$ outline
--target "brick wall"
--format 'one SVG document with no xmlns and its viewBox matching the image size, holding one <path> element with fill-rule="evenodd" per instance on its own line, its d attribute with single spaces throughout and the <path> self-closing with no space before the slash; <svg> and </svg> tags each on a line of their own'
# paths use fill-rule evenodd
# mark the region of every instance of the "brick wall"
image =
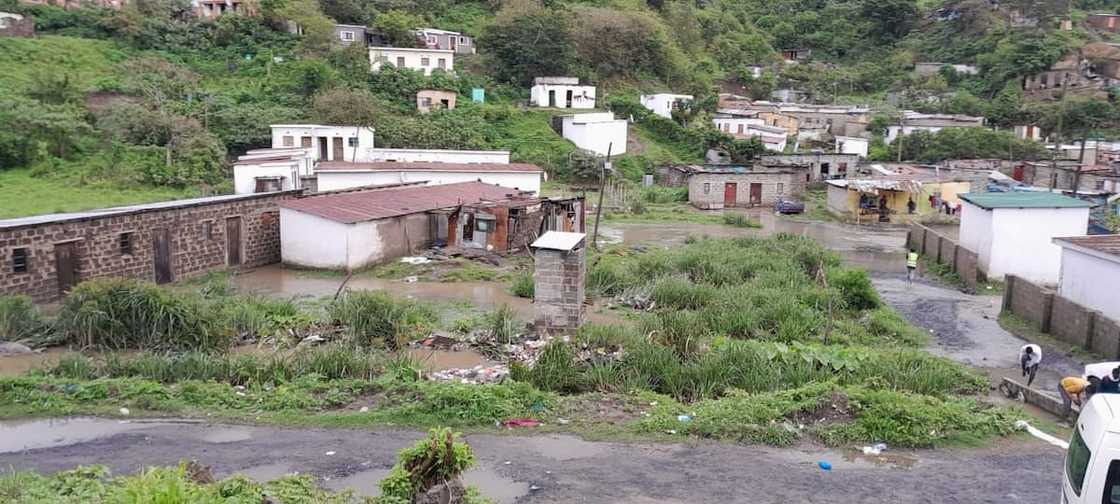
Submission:
<svg viewBox="0 0 1120 504">
<path fill-rule="evenodd" d="M 958 275 L 967 286 L 974 290 L 979 282 L 979 278 L 978 255 L 974 252 L 967 249 L 957 244 L 955 259 L 956 263 L 954 269 Z"/>
<path fill-rule="evenodd" d="M 753 182 L 762 184 L 761 199 L 761 206 L 772 206 L 779 196 L 797 197 L 804 193 L 805 186 L 804 175 L 799 173 L 775 172 L 750 172 L 746 173 L 697 173 L 689 177 L 689 202 L 698 208 L 707 209 L 723 208 L 725 183 L 736 183 L 736 206 L 748 206 L 750 202 L 750 187 Z M 705 183 L 709 189 L 705 192 Z"/>
<path fill-rule="evenodd" d="M 955 261 L 955 255 L 958 245 L 952 240 L 942 237 L 938 251 L 937 261 L 943 264 L 947 264 L 955 271 L 956 266 Z"/>
<path fill-rule="evenodd" d="M 924 256 L 941 264 L 947 264 L 961 279 L 969 289 L 975 289 L 979 278 L 977 254 L 962 247 L 956 242 L 939 234 L 925 226 L 916 223 L 911 225 L 907 241 L 907 247 L 917 250 Z"/>
<path fill-rule="evenodd" d="M 1053 291 L 1029 282 L 1019 277 L 1008 275 L 1005 280 L 1006 285 L 1003 302 L 1003 310 L 1034 323 L 1041 331 L 1050 333 L 1059 339 L 1092 351 L 1108 359 L 1120 359 L 1120 322 L 1108 318 L 1097 312 L 1059 296 Z"/>
<path fill-rule="evenodd" d="M 1093 331 L 1093 324 L 1096 313 L 1060 296 L 1054 296 L 1052 301 L 1051 332 L 1060 339 L 1083 348 L 1090 348 Z"/>
<path fill-rule="evenodd" d="M 534 295 L 535 323 L 539 330 L 551 333 L 570 333 L 579 328 L 583 321 L 584 305 L 585 249 L 581 248 L 568 252 L 546 249 L 537 249 L 535 255 L 535 266 L 534 277 L 535 291 Z"/>
<path fill-rule="evenodd" d="M 153 245 L 155 232 L 162 229 L 168 230 L 172 278 L 178 279 L 225 266 L 227 259 L 226 234 L 228 218 L 240 217 L 241 258 L 242 266 L 252 267 L 281 261 L 277 201 L 298 197 L 298 191 L 264 195 L 249 195 L 237 199 L 222 198 L 185 203 L 181 206 L 148 209 L 35 224 L 0 228 L 0 294 L 23 294 L 31 296 L 36 302 L 52 302 L 60 299 L 55 254 L 55 245 L 71 241 L 76 246 L 79 280 L 110 276 L 127 277 L 154 280 L 155 268 Z M 29 253 L 28 272 L 15 274 L 12 269 L 13 249 L 26 248 Z M 121 233 L 130 233 L 132 254 L 122 254 Z"/>
<path fill-rule="evenodd" d="M 1009 310 L 1016 315 L 1033 323 L 1035 327 L 1044 332 L 1049 332 L 1054 293 L 1050 290 L 1013 275 L 1005 276 L 1004 309 Z"/>
<path fill-rule="evenodd" d="M 1094 321 L 1091 348 L 1093 351 L 1105 357 L 1110 360 L 1120 359 L 1120 322 L 1101 316 L 1097 316 Z"/>
</svg>

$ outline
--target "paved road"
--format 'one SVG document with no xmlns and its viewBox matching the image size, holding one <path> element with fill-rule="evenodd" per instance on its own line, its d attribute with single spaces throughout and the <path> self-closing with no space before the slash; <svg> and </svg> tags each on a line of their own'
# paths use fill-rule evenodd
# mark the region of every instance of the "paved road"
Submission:
<svg viewBox="0 0 1120 504">
<path fill-rule="evenodd" d="M 467 478 L 500 503 L 881 503 L 1057 503 L 1061 463 L 1061 450 L 1030 439 L 1007 439 L 987 448 L 905 452 L 889 450 L 886 457 L 872 461 L 849 451 L 833 451 L 817 448 L 777 449 L 698 441 L 681 444 L 590 443 L 570 436 L 508 436 L 475 434 L 466 438 L 475 450 L 481 468 Z M 45 421 L 3 424 L 0 428 L 0 466 L 52 472 L 83 464 L 104 464 L 120 474 L 153 464 L 173 464 L 182 459 L 196 459 L 222 476 L 239 471 L 266 480 L 291 471 L 311 472 L 329 487 L 352 486 L 369 494 L 394 461 L 395 452 L 420 437 L 420 432 L 404 430 L 295 429 L 165 422 L 120 424 L 113 420 L 84 419 L 70 422 Z M 821 471 L 816 464 L 819 459 L 831 462 L 832 472 Z"/>
</svg>

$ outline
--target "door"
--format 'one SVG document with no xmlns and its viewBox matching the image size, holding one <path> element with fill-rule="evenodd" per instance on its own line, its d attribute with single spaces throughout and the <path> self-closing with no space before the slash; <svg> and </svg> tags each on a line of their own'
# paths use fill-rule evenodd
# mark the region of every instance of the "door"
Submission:
<svg viewBox="0 0 1120 504">
<path fill-rule="evenodd" d="M 573 92 L 572 90 L 568 90 L 567 92 L 566 90 L 566 108 L 570 108 L 572 107 L 573 99 Z"/>
<path fill-rule="evenodd" d="M 232 266 L 237 266 L 241 264 L 242 260 L 242 244 L 240 236 L 241 234 L 241 217 L 231 217 L 226 219 L 226 233 L 227 265 Z"/>
<path fill-rule="evenodd" d="M 448 49 L 453 51 L 456 50 L 456 42 L 457 40 L 455 36 L 450 36 L 450 35 L 446 38 L 448 38 Z"/>
<path fill-rule="evenodd" d="M 55 245 L 56 274 L 58 281 L 58 286 L 60 294 L 65 295 L 75 285 L 79 282 L 79 259 L 77 247 L 77 242 L 68 242 L 66 243 L 60 243 Z"/>
<path fill-rule="evenodd" d="M 750 183 L 750 205 L 753 206 L 757 205 L 761 205 L 762 201 L 762 183 Z"/>
<path fill-rule="evenodd" d="M 548 106 L 554 108 L 556 107 L 556 91 L 554 90 L 549 90 L 548 93 Z"/>
<path fill-rule="evenodd" d="M 343 138 L 339 137 L 332 138 L 333 146 L 333 156 L 332 160 L 339 161 L 345 160 L 343 144 Z"/>
<path fill-rule="evenodd" d="M 1013 173 L 1012 178 L 1017 181 L 1023 181 L 1024 173 L 1024 168 L 1021 164 L 1013 168 Z"/>
<path fill-rule="evenodd" d="M 328 160 L 328 137 L 318 137 L 319 145 L 319 152 L 320 156 L 319 159 L 322 161 Z"/>
<path fill-rule="evenodd" d="M 822 179 L 827 179 L 830 175 L 830 163 L 821 163 L 820 168 L 820 175 Z"/>
<path fill-rule="evenodd" d="M 724 207 L 732 207 L 736 205 L 737 197 L 737 183 L 727 182 L 729 183 L 725 183 L 724 198 Z"/>
<path fill-rule="evenodd" d="M 170 236 L 168 229 L 163 228 L 153 230 L 152 234 L 154 269 L 155 281 L 157 284 L 170 283 L 173 279 L 171 264 Z"/>
</svg>

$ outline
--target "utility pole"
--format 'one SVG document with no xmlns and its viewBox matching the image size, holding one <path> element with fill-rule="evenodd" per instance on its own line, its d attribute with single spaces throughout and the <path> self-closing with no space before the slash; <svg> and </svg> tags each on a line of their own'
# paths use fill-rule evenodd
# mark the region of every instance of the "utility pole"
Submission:
<svg viewBox="0 0 1120 504">
<path fill-rule="evenodd" d="M 1051 159 L 1051 171 L 1049 188 L 1052 192 L 1055 187 L 1057 178 L 1057 153 L 1061 151 L 1062 145 L 1062 130 L 1064 118 L 1066 100 L 1065 99 L 1065 92 L 1060 95 L 1059 110 L 1059 114 L 1056 131 L 1056 139 L 1055 148 L 1052 152 Z"/>
<path fill-rule="evenodd" d="M 1075 168 L 1075 172 L 1072 187 L 1074 197 L 1076 197 L 1079 190 L 1079 187 L 1082 169 L 1084 162 L 1084 158 L 1086 146 L 1086 140 L 1085 136 L 1082 136 L 1080 146 L 1080 150 L 1078 159 L 1078 163 Z M 1097 145 L 1099 146 L 1099 140 Z"/>
<path fill-rule="evenodd" d="M 900 119 L 899 128 L 899 133 L 897 139 L 898 143 L 897 162 L 902 163 L 903 147 L 903 139 L 905 135 L 904 130 L 904 119 Z"/>
<path fill-rule="evenodd" d="M 594 228 L 593 233 L 592 246 L 598 251 L 597 240 L 605 189 L 605 184 L 607 176 L 606 170 L 609 162 L 613 146 L 613 142 L 608 144 L 608 152 L 605 160 L 601 168 L 600 179 L 599 194 Z"/>
</svg>

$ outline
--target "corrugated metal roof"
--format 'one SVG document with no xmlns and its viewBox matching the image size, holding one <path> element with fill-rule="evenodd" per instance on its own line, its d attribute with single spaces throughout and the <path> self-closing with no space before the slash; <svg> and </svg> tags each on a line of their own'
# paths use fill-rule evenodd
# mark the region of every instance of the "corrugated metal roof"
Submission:
<svg viewBox="0 0 1120 504">
<path fill-rule="evenodd" d="M 250 199 L 279 194 L 278 192 L 266 193 L 224 195 L 174 200 L 144 204 L 107 208 L 78 212 L 48 214 L 0 220 L 0 229 L 5 229 L 46 224 L 85 220 L 112 216 L 178 208 L 182 208 L 245 199 Z M 303 190 L 281 191 L 283 192 L 298 193 Z"/>
<path fill-rule="evenodd" d="M 1115 256 L 1120 260 L 1120 234 L 1112 234 L 1108 235 L 1097 235 L 1070 237 L 1062 237 L 1054 238 L 1054 242 L 1060 246 L 1064 242 L 1083 248 Z"/>
<path fill-rule="evenodd" d="M 518 190 L 480 182 L 463 182 L 436 186 L 420 186 L 386 189 L 380 189 L 314 196 L 279 203 L 279 207 L 307 213 L 338 222 L 348 224 L 429 211 L 485 201 L 497 201 L 515 198 L 522 194 Z"/>
<path fill-rule="evenodd" d="M 1088 208 L 1093 205 L 1081 200 L 1050 192 L 1015 192 L 964 193 L 957 195 L 962 199 L 984 209 L 1009 208 Z"/>
<path fill-rule="evenodd" d="M 532 243 L 530 247 L 555 250 L 570 251 L 579 245 L 585 239 L 586 233 L 569 232 L 548 231 Z"/>
<path fill-rule="evenodd" d="M 373 162 L 352 162 L 324 161 L 319 164 L 317 171 L 447 171 L 470 172 L 542 172 L 541 168 L 533 164 L 521 163 L 453 163 L 418 161 L 410 162 L 377 161 Z"/>
</svg>

